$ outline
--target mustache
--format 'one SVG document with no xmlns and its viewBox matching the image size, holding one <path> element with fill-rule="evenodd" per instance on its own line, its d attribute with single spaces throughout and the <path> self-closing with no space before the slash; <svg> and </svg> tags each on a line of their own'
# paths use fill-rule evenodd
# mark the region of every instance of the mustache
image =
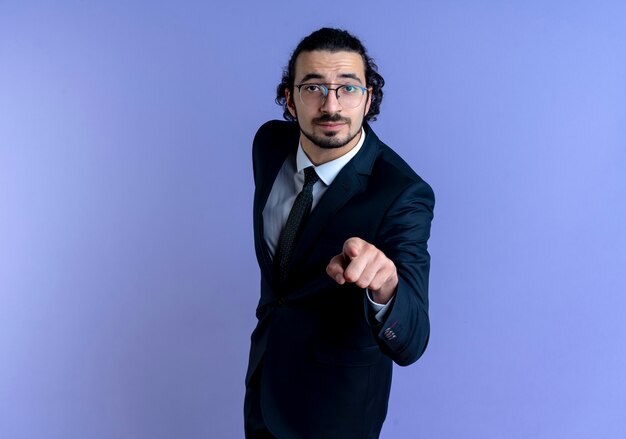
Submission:
<svg viewBox="0 0 626 439">
<path fill-rule="evenodd" d="M 342 117 L 341 115 L 337 114 L 330 115 L 326 114 L 320 117 L 312 119 L 314 123 L 325 123 L 340 122 L 349 123 L 350 119 Z"/>
</svg>

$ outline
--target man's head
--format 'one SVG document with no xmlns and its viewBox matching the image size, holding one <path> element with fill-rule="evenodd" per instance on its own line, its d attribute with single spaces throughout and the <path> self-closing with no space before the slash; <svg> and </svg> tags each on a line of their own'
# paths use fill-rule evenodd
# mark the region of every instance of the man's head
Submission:
<svg viewBox="0 0 626 439">
<path fill-rule="evenodd" d="M 323 28 L 304 38 L 294 51 L 277 89 L 276 103 L 283 106 L 285 119 L 298 122 L 303 135 L 310 141 L 321 148 L 340 148 L 350 143 L 358 134 L 364 120 L 375 120 L 380 108 L 383 92 L 384 79 L 377 73 L 377 66 L 367 54 L 366 50 L 359 40 L 345 31 L 336 29 Z"/>
</svg>

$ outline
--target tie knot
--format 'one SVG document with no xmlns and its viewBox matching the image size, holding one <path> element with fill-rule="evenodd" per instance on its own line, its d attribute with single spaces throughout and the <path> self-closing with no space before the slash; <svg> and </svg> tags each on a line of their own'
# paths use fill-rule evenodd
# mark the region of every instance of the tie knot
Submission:
<svg viewBox="0 0 626 439">
<path fill-rule="evenodd" d="M 310 166 L 304 169 L 305 180 L 304 181 L 304 186 L 312 185 L 318 181 L 319 177 L 315 171 L 314 166 Z"/>
</svg>

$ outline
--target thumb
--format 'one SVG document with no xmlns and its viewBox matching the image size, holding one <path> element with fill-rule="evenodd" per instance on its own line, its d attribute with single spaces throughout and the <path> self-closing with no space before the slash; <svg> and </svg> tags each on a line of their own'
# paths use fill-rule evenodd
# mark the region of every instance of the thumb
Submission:
<svg viewBox="0 0 626 439">
<path fill-rule="evenodd" d="M 344 266 L 343 268 L 345 258 L 343 252 L 333 257 L 327 266 L 326 271 L 328 275 L 341 285 L 345 283 L 345 279 L 343 275 L 344 273 Z"/>
</svg>

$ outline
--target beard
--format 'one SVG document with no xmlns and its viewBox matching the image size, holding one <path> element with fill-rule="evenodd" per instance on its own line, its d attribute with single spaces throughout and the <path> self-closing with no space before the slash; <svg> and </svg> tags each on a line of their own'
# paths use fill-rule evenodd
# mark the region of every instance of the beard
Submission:
<svg viewBox="0 0 626 439">
<path fill-rule="evenodd" d="M 346 136 L 342 138 L 338 136 L 338 133 L 330 131 L 322 135 L 317 135 L 312 132 L 307 132 L 300 124 L 300 130 L 305 137 L 321 149 L 335 149 L 342 148 L 353 140 L 360 132 L 360 128 L 353 133 L 348 132 Z M 344 118 L 337 114 L 332 116 L 327 115 L 311 120 L 313 125 L 326 122 L 339 122 L 346 123 L 347 127 L 351 127 L 350 123 L 350 119 Z"/>
</svg>

